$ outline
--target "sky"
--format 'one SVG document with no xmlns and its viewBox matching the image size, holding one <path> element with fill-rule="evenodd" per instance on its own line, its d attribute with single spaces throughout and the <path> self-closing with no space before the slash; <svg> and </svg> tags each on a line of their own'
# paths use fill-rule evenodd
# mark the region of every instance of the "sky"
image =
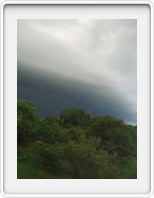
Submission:
<svg viewBox="0 0 154 198">
<path fill-rule="evenodd" d="M 18 78 L 17 87 L 18 85 L 18 98 L 24 98 L 32 101 L 36 104 L 41 115 L 56 115 L 66 108 L 81 108 L 93 115 L 111 115 L 124 120 L 131 124 L 136 124 L 137 120 L 137 21 L 134 19 L 57 19 L 32 20 L 18 19 L 17 28 L 17 56 Z"/>
</svg>

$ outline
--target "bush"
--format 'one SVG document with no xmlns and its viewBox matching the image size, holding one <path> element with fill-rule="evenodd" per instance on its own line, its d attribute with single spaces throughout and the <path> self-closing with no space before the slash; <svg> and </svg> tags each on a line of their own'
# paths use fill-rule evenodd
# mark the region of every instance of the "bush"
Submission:
<svg viewBox="0 0 154 198">
<path fill-rule="evenodd" d="M 54 116 L 40 117 L 37 112 L 37 109 L 33 103 L 22 99 L 18 101 L 18 151 L 17 155 L 18 163 L 18 178 L 41 179 L 47 179 L 51 178 L 56 179 L 107 179 L 126 179 L 131 178 L 133 179 L 137 177 L 137 127 L 126 125 L 122 120 L 109 116 L 91 116 L 80 109 L 66 109 L 58 116 Z"/>
</svg>

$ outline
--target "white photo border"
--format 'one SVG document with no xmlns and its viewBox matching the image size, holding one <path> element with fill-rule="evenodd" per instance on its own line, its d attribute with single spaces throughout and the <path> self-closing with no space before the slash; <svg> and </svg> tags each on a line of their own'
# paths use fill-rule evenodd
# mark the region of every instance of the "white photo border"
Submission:
<svg viewBox="0 0 154 198">
<path fill-rule="evenodd" d="M 5 1 L 2 3 L 1 10 L 1 191 L 3 196 L 12 197 L 145 197 L 149 196 L 150 197 L 153 193 L 153 153 L 153 128 L 153 107 L 154 109 L 153 102 L 153 82 L 154 84 L 153 75 L 153 71 L 154 73 L 153 66 L 153 3 L 150 1 L 115 1 L 117 0 L 111 1 L 68 1 L 62 0 L 64 1 L 20 1 L 22 2 L 16 1 Z M 141 5 L 141 4 L 149 6 L 151 10 L 150 15 L 150 28 L 151 34 L 150 38 L 151 42 L 150 49 L 150 68 L 151 74 L 150 85 L 151 83 L 150 92 L 150 104 L 151 108 L 150 117 L 150 126 L 151 130 L 150 135 L 151 139 L 150 158 L 151 165 L 150 163 L 150 176 L 151 174 L 150 181 L 151 187 L 149 192 L 147 193 L 135 194 L 111 194 L 107 193 L 99 194 L 75 194 L 77 193 L 69 194 L 50 194 L 26 194 L 6 193 L 4 190 L 4 177 L 3 173 L 4 169 L 4 156 L 5 158 L 4 151 L 4 121 L 3 117 L 5 112 L 3 107 L 4 103 L 4 95 L 3 97 L 4 91 L 4 45 L 3 41 L 4 37 L 4 7 L 8 5 L 49 5 L 65 5 L 63 4 L 69 5 L 96 5 Z"/>
</svg>

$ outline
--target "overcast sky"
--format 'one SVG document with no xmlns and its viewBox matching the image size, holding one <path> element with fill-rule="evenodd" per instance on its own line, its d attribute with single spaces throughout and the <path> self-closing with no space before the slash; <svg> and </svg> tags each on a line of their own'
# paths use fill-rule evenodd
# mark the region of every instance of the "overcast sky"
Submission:
<svg viewBox="0 0 154 198">
<path fill-rule="evenodd" d="M 37 105 L 39 110 L 42 115 L 55 115 L 65 108 L 82 108 L 89 113 L 97 115 L 108 114 L 121 118 L 131 123 L 136 123 L 137 117 L 137 41 L 137 25 L 136 20 L 106 20 L 102 19 L 94 20 L 81 19 L 75 20 L 62 20 L 58 19 L 56 20 L 18 20 L 18 98 L 22 97 L 31 100 Z"/>
</svg>

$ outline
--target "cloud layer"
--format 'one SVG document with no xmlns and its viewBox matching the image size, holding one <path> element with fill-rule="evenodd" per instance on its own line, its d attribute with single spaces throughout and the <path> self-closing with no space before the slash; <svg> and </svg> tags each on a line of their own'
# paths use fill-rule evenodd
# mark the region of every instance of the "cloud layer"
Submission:
<svg viewBox="0 0 154 198">
<path fill-rule="evenodd" d="M 75 20 L 62 20 L 18 20 L 18 97 L 23 97 L 34 101 L 39 107 L 41 113 L 46 115 L 49 114 L 58 114 L 62 109 L 72 107 L 79 107 L 84 109 L 90 113 L 97 114 L 110 114 L 121 118 L 135 124 L 137 111 L 136 107 L 137 99 L 137 76 L 136 78 L 137 60 L 137 27 L 136 20 L 81 20 L 83 19 Z"/>
</svg>

